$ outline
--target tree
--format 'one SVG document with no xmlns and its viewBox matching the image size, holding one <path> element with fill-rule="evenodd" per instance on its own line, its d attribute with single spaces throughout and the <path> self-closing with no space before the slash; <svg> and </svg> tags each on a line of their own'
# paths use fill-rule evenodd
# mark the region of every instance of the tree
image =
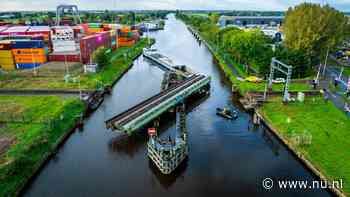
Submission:
<svg viewBox="0 0 350 197">
<path fill-rule="evenodd" d="M 284 43 L 287 48 L 305 52 L 309 59 L 309 67 L 317 63 L 324 57 L 328 50 L 332 50 L 345 39 L 349 32 L 349 23 L 347 17 L 342 13 L 332 8 L 328 5 L 324 6 L 318 4 L 304 3 L 293 8 L 289 8 L 286 15 L 284 27 L 285 39 Z"/>
<path fill-rule="evenodd" d="M 221 16 L 217 13 L 209 13 L 208 16 L 211 23 L 216 24 L 217 24 L 218 21 L 220 17 Z"/>
<path fill-rule="evenodd" d="M 99 68 L 101 68 L 105 66 L 109 63 L 109 58 L 108 49 L 103 47 L 101 47 L 97 49 L 93 54 L 93 62 L 96 62 L 97 63 Z"/>
<path fill-rule="evenodd" d="M 311 68 L 309 67 L 308 66 L 308 59 L 305 53 L 299 50 L 295 50 L 286 48 L 282 46 L 276 47 L 276 51 L 274 55 L 277 59 L 283 62 L 288 65 L 291 65 L 293 68 L 293 78 L 303 78 L 309 76 L 311 72 Z"/>
</svg>

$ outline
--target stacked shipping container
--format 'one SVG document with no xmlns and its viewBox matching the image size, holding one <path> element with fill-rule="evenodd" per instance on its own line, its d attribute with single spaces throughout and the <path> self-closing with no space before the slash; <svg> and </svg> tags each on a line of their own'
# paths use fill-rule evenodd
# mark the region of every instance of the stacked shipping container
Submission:
<svg viewBox="0 0 350 197">
<path fill-rule="evenodd" d="M 17 69 L 24 69 L 33 68 L 38 66 L 47 61 L 44 42 L 40 40 L 32 40 L 28 41 L 15 41 L 11 42 L 12 54 L 13 54 Z"/>
<path fill-rule="evenodd" d="M 88 23 L 88 34 L 95 34 L 103 31 L 103 27 L 102 24 L 98 23 Z"/>
<path fill-rule="evenodd" d="M 31 68 L 47 61 L 47 54 L 52 51 L 54 52 L 49 55 L 49 61 L 72 61 L 76 62 L 80 61 L 86 63 L 90 61 L 90 56 L 97 48 L 102 47 L 116 49 L 117 46 L 131 46 L 138 40 L 140 36 L 137 30 L 132 31 L 130 27 L 123 27 L 117 24 L 110 24 L 90 23 L 88 24 L 82 24 L 74 27 L 64 26 L 48 27 L 50 26 L 16 26 L 10 27 L 4 26 L 0 26 L 0 40 L 12 40 L 13 44 L 4 43 L 0 46 L 7 48 L 7 52 L 1 52 L 1 61 L 8 69 L 19 68 Z M 85 33 L 93 35 L 81 38 Z M 77 40 L 80 40 L 80 52 L 77 44 Z"/>
<path fill-rule="evenodd" d="M 93 52 L 100 47 L 111 48 L 112 46 L 113 41 L 112 36 L 114 34 L 108 31 L 109 32 L 103 32 L 89 36 L 82 38 L 80 42 L 80 49 L 82 60 L 83 63 L 87 63 L 90 62 L 90 59 Z"/>
<path fill-rule="evenodd" d="M 48 43 L 50 40 L 51 32 L 51 28 L 48 26 L 32 26 L 27 30 L 26 35 L 38 36 L 41 35 L 46 43 Z"/>
<path fill-rule="evenodd" d="M 14 70 L 15 68 L 15 64 L 13 56 L 11 49 L 11 42 L 9 41 L 0 41 L 0 68 L 6 70 Z"/>
<path fill-rule="evenodd" d="M 6 26 L 0 26 L 0 32 L 2 32 L 8 29 L 8 27 Z"/>
<path fill-rule="evenodd" d="M 76 44 L 74 38 L 74 32 L 72 28 L 68 26 L 55 26 L 57 27 L 53 27 L 52 38 L 52 47 L 54 52 L 63 52 L 76 51 L 77 49 Z"/>
<path fill-rule="evenodd" d="M 14 35 L 25 35 L 27 30 L 30 28 L 27 26 L 12 26 L 14 27 L 10 27 L 5 30 L 1 31 L 0 34 L 1 35 L 5 35 L 9 36 Z"/>
<path fill-rule="evenodd" d="M 49 55 L 48 57 L 49 61 L 53 61 L 66 62 L 81 62 L 80 55 L 80 54 L 76 52 L 77 53 L 73 53 L 73 52 L 71 53 L 66 53 L 62 54 L 54 53 Z"/>
<path fill-rule="evenodd" d="M 125 47 L 125 46 L 129 47 L 134 45 L 135 44 L 135 40 L 133 40 L 133 33 L 130 28 L 131 27 L 124 27 L 119 30 L 118 31 L 118 46 L 121 47 Z"/>
</svg>

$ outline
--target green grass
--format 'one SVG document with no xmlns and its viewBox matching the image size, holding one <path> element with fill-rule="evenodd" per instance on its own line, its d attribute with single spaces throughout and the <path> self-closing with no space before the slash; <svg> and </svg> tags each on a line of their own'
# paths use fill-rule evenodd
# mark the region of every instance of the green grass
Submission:
<svg viewBox="0 0 350 197">
<path fill-rule="evenodd" d="M 350 67 L 345 67 L 343 73 L 344 75 L 349 76 L 350 76 Z"/>
<path fill-rule="evenodd" d="M 102 68 L 100 72 L 93 74 L 89 74 L 77 73 L 72 77 L 78 77 L 80 74 L 80 85 L 81 89 L 86 90 L 95 90 L 98 85 L 101 85 L 101 81 L 105 85 L 110 85 L 115 80 L 119 78 L 123 72 L 129 68 L 132 64 L 133 59 L 137 56 L 142 53 L 142 49 L 148 45 L 147 39 L 142 39 L 132 47 L 121 47 L 114 51 L 110 55 L 110 63 Z M 0 79 L 0 89 L 14 89 L 18 90 L 25 89 L 29 89 L 33 90 L 38 89 L 51 89 L 55 90 L 60 89 L 76 90 L 79 89 L 79 82 L 73 83 L 74 82 L 65 83 L 62 75 L 54 77 L 18 77 L 20 76 L 2 77 Z M 126 58 L 123 55 L 127 53 L 128 54 Z"/>
<path fill-rule="evenodd" d="M 105 85 L 110 85 L 117 79 L 121 76 L 123 72 L 127 70 L 132 64 L 134 58 L 135 58 L 142 53 L 143 49 L 144 48 L 148 46 L 148 42 L 147 39 L 143 39 L 131 48 L 124 47 L 119 49 L 111 54 L 110 57 L 110 61 L 109 65 L 105 66 L 99 73 L 92 75 L 88 76 L 84 81 L 81 82 L 86 83 L 97 81 L 96 80 L 101 82 Z M 152 40 L 151 40 L 151 44 L 152 44 L 156 41 Z M 128 55 L 124 57 L 124 54 Z"/>
<path fill-rule="evenodd" d="M 261 92 L 265 91 L 266 82 L 260 83 L 254 83 L 243 81 L 239 81 L 236 76 L 233 72 L 231 68 L 225 62 L 222 57 L 215 53 L 214 54 L 214 55 L 218 61 L 218 64 L 225 74 L 229 79 L 233 85 L 237 88 L 238 88 L 239 92 L 243 95 L 248 92 L 252 91 L 256 92 Z M 303 83 L 291 83 L 289 89 L 289 91 L 299 92 L 307 91 L 311 90 L 311 86 L 309 84 Z M 272 86 L 273 91 L 282 91 L 284 85 L 282 84 L 273 84 L 273 88 Z"/>
<path fill-rule="evenodd" d="M 67 133 L 69 129 L 73 127 L 77 116 L 83 112 L 84 107 L 83 103 L 76 98 L 64 98 L 57 96 L 0 96 L 0 102 L 1 106 L 11 106 L 6 109 L 2 109 L 1 113 L 13 113 L 19 116 L 21 115 L 27 119 L 28 117 L 34 123 L 8 123 L 0 128 L 0 139 L 5 137 L 14 139 L 14 142 L 4 154 L 0 156 L 0 196 L 15 196 L 21 186 L 22 187 L 47 155 L 55 149 L 56 144 L 63 135 Z"/>
<path fill-rule="evenodd" d="M 318 169 L 330 180 L 336 180 L 343 179 L 344 185 L 344 191 L 348 196 L 350 193 L 350 142 L 350 122 L 348 117 L 341 111 L 336 108 L 331 102 L 325 103 L 322 98 L 318 97 L 308 98 L 305 103 L 291 103 L 287 105 L 283 105 L 280 98 L 272 100 L 271 102 L 267 103 L 259 110 L 267 120 L 286 140 L 291 141 L 290 134 L 302 134 L 305 132 L 311 134 L 312 138 L 312 141 L 310 145 L 302 145 L 294 144 L 293 146 L 305 156 Z"/>
<path fill-rule="evenodd" d="M 192 13 L 189 15 L 195 16 L 204 17 L 208 17 L 208 14 L 206 13 Z"/>
</svg>

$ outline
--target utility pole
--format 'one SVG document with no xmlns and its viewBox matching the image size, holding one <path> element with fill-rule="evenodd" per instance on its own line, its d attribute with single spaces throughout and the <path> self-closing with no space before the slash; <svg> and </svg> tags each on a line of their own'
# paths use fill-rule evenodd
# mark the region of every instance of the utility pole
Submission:
<svg viewBox="0 0 350 197">
<path fill-rule="evenodd" d="M 342 76 L 344 69 L 344 67 L 342 67 L 341 71 L 338 77 L 339 80 L 342 80 Z"/>
<path fill-rule="evenodd" d="M 326 68 L 329 54 L 330 47 L 328 45 L 326 56 L 323 70 L 322 74 L 325 75 Z"/>
</svg>

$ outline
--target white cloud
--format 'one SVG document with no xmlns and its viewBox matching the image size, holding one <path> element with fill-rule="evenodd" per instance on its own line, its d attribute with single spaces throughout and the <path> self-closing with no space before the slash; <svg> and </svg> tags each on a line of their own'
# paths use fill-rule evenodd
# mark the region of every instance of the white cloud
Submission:
<svg viewBox="0 0 350 197">
<path fill-rule="evenodd" d="M 232 10 L 285 10 L 289 7 L 306 1 L 304 0 L 96 0 L 98 1 L 90 0 L 1 0 L 0 11 L 19 10 L 54 10 L 58 4 L 77 4 L 80 9 L 95 9 L 99 10 L 108 9 L 125 10 L 136 9 L 140 10 L 141 9 L 192 9 L 211 10 L 215 9 Z M 307 0 L 306 2 L 320 3 L 327 2 L 338 9 L 345 11 L 350 11 L 350 0 Z"/>
</svg>

